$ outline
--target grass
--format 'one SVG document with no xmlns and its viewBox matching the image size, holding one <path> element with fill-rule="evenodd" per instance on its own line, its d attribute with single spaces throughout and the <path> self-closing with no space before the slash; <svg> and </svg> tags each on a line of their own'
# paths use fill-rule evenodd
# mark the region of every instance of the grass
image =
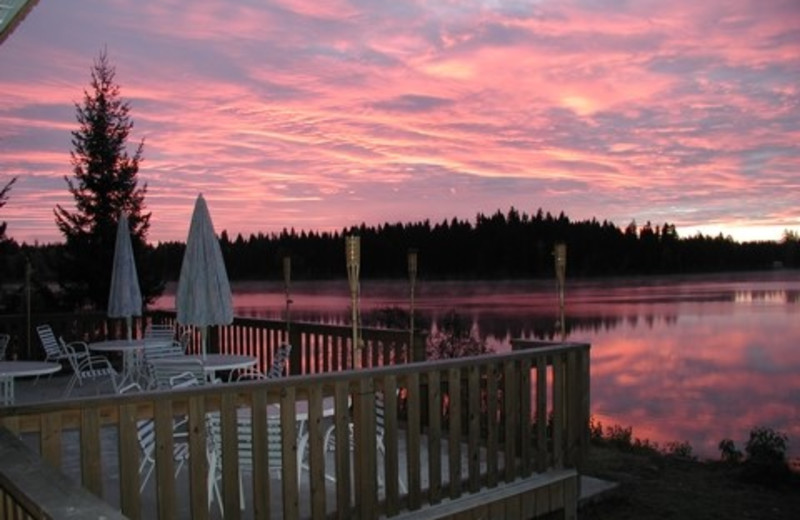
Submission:
<svg viewBox="0 0 800 520">
<path fill-rule="evenodd" d="M 620 485 L 609 495 L 582 508 L 579 517 L 585 519 L 685 519 L 689 520 L 723 519 L 796 520 L 800 518 L 800 473 L 789 471 L 786 465 L 776 474 L 747 462 L 699 461 L 687 454 L 687 445 L 662 450 L 651 444 L 627 437 L 627 441 L 611 435 L 599 439 L 594 437 L 585 474 L 616 482 Z"/>
</svg>

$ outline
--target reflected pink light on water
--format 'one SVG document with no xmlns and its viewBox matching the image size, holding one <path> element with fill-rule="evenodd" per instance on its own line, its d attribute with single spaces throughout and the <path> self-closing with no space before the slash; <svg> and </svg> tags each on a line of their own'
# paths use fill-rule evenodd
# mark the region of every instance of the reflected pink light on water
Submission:
<svg viewBox="0 0 800 520">
<path fill-rule="evenodd" d="M 771 427 L 789 435 L 791 455 L 800 455 L 800 273 L 781 274 L 773 279 L 700 281 L 626 286 L 595 282 L 567 287 L 568 340 L 591 343 L 591 414 L 605 425 L 633 426 L 633 435 L 663 444 L 672 441 L 688 441 L 700 457 L 718 458 L 718 441 L 731 437 L 742 450 L 750 429 L 759 426 Z M 481 338 L 498 351 L 509 350 L 511 338 L 547 339 L 557 320 L 553 284 L 537 282 L 493 283 L 421 282 L 415 307 L 434 321 L 450 309 L 472 318 Z M 300 321 L 325 321 L 347 324 L 350 299 L 345 280 L 337 282 L 300 282 L 293 295 L 292 318 Z M 285 295 L 280 284 L 257 284 L 253 286 L 234 286 L 236 315 L 281 319 L 285 308 Z M 362 287 L 362 310 L 389 307 L 407 308 L 407 283 L 366 281 Z M 174 299 L 167 295 L 157 302 L 159 308 L 174 309 Z"/>
<path fill-rule="evenodd" d="M 592 410 L 596 417 L 607 424 L 634 425 L 634 435 L 662 443 L 673 441 L 689 441 L 697 453 L 707 456 L 716 456 L 718 442 L 727 436 L 742 445 L 748 431 L 756 426 L 769 426 L 787 433 L 795 443 L 789 446 L 792 453 L 800 453 L 800 352 L 795 344 L 800 335 L 800 325 L 794 314 L 781 312 L 729 313 L 714 309 L 721 304 L 704 307 L 703 313 L 681 316 L 673 326 L 653 330 L 629 327 L 592 338 Z"/>
</svg>

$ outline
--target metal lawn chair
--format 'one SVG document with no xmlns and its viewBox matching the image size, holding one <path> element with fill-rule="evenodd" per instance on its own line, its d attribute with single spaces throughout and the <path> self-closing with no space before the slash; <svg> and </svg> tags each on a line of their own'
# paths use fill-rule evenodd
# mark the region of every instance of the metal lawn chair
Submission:
<svg viewBox="0 0 800 520">
<path fill-rule="evenodd" d="M 36 330 L 45 353 L 45 362 L 58 362 L 67 361 L 69 356 L 62 347 L 63 339 L 57 338 L 49 324 L 44 324 L 36 327 Z M 74 351 L 74 355 L 83 358 L 89 355 L 88 351 L 83 348 L 86 345 L 81 342 L 71 342 L 66 344 L 67 347 L 72 347 Z M 38 375 L 35 381 L 38 381 Z"/>
<path fill-rule="evenodd" d="M 153 419 L 142 419 L 137 422 L 137 436 L 141 451 L 141 459 L 139 467 L 139 474 L 143 476 L 140 483 L 140 493 L 143 491 L 155 468 L 156 463 L 155 456 L 156 446 L 155 423 Z M 174 476 L 177 477 L 189 457 L 189 445 L 186 431 L 175 431 L 183 422 L 178 422 L 173 426 L 175 439 L 173 443 L 173 460 L 175 464 Z M 140 384 L 132 383 L 120 389 L 120 393 L 125 393 L 141 389 Z"/>
<path fill-rule="evenodd" d="M 193 379 L 196 380 L 196 384 L 205 384 L 207 379 L 203 364 L 199 359 L 191 358 L 184 356 L 178 356 L 174 357 L 166 357 L 154 359 L 148 359 L 148 364 L 152 372 L 154 388 L 163 389 L 168 389 L 173 388 L 181 382 Z"/>
<path fill-rule="evenodd" d="M 277 378 L 282 377 L 287 373 L 289 356 L 292 348 L 290 344 L 284 344 L 279 346 L 274 355 L 272 365 L 266 374 L 255 368 L 250 368 L 239 371 L 235 378 L 236 381 L 255 380 Z"/>
</svg>

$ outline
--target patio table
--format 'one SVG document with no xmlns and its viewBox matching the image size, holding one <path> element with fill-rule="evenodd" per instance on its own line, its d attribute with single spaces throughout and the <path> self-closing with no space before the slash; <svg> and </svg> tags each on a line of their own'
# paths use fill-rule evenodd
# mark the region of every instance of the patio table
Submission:
<svg viewBox="0 0 800 520">
<path fill-rule="evenodd" d="M 58 371 L 62 368 L 59 363 L 49 362 L 27 361 L 0 361 L 0 404 L 7 405 L 13 405 L 15 400 L 14 391 L 14 382 L 15 378 L 27 376 L 37 376 L 51 374 Z"/>
<path fill-rule="evenodd" d="M 123 339 L 107 340 L 89 343 L 88 348 L 93 351 L 102 352 L 115 352 L 122 353 L 123 357 L 123 368 L 122 372 L 123 376 L 119 386 L 123 387 L 129 382 L 139 382 L 142 370 L 142 353 L 146 344 L 158 344 L 172 341 L 154 339 Z"/>
<path fill-rule="evenodd" d="M 211 380 L 215 379 L 216 372 L 243 369 L 255 366 L 258 360 L 253 356 L 234 354 L 196 354 L 194 355 L 185 355 L 186 358 L 200 360 L 207 375 Z"/>
</svg>

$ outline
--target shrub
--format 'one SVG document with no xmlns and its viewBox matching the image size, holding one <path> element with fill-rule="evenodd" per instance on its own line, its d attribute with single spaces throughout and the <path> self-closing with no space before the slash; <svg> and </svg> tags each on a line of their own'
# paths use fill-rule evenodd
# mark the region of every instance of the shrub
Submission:
<svg viewBox="0 0 800 520">
<path fill-rule="evenodd" d="M 691 445 L 688 441 L 672 441 L 666 443 L 663 453 L 668 456 L 670 456 L 692 460 L 696 460 L 696 458 L 693 454 L 693 449 Z"/>
<path fill-rule="evenodd" d="M 784 433 L 775 431 L 769 428 L 762 427 L 758 427 L 751 430 L 749 439 L 745 447 L 745 450 L 748 456 L 748 460 L 772 464 L 786 463 L 786 458 L 788 438 Z"/>
<path fill-rule="evenodd" d="M 731 463 L 737 463 L 741 462 L 743 455 L 741 451 L 737 449 L 733 440 L 727 438 L 720 441 L 718 447 L 721 453 L 721 458 L 724 462 Z"/>
<path fill-rule="evenodd" d="M 604 440 L 603 433 L 603 426 L 601 422 L 596 420 L 593 416 L 590 418 L 589 425 L 590 441 L 594 443 L 600 443 Z"/>
<path fill-rule="evenodd" d="M 625 428 L 618 425 L 615 425 L 606 429 L 606 439 L 612 446 L 625 451 L 631 451 L 633 447 L 632 427 L 629 426 Z"/>
<path fill-rule="evenodd" d="M 427 342 L 427 353 L 429 359 L 447 359 L 485 354 L 493 351 L 476 335 L 470 318 L 458 314 L 455 310 L 451 310 L 442 317 L 438 330 L 429 336 Z"/>
<path fill-rule="evenodd" d="M 791 472 L 787 460 L 787 451 L 788 437 L 784 433 L 776 431 L 770 428 L 758 427 L 751 430 L 749 439 L 744 447 L 747 457 L 743 466 L 743 479 L 773 487 L 786 482 L 791 478 Z"/>
</svg>

